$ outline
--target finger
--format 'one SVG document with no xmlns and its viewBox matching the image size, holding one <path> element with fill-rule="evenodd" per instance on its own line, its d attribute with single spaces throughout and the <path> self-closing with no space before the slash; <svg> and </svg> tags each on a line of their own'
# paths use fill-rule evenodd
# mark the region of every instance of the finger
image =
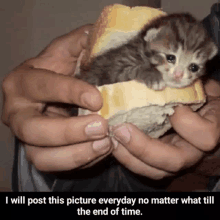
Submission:
<svg viewBox="0 0 220 220">
<path fill-rule="evenodd" d="M 209 102 L 198 111 L 199 114 L 203 117 L 207 118 L 212 122 L 214 122 L 217 120 L 215 119 L 210 118 L 210 120 L 209 117 L 210 115 L 211 117 L 214 113 L 216 116 L 217 117 L 219 117 L 220 111 L 220 99 L 215 97 L 216 98 L 212 97 Z"/>
<path fill-rule="evenodd" d="M 10 93 L 15 93 L 12 95 L 25 97 L 35 102 L 59 102 L 64 103 L 75 104 L 93 111 L 96 111 L 100 109 L 102 105 L 102 98 L 100 92 L 93 86 L 81 80 L 71 77 L 66 76 L 59 74 L 55 74 L 52 72 L 47 70 L 31 69 L 27 67 L 21 67 L 17 73 L 12 76 L 14 78 L 10 79 L 11 85 L 14 81 L 18 85 L 10 89 L 5 88 L 6 98 L 12 94 Z"/>
<path fill-rule="evenodd" d="M 153 167 L 148 164 L 145 163 L 140 160 L 124 147 L 123 145 L 119 144 L 118 144 L 117 148 L 112 152 L 113 156 L 122 164 L 128 169 L 133 172 L 140 175 L 156 180 L 159 180 L 167 176 L 173 175 L 172 174 L 163 170 Z"/>
<path fill-rule="evenodd" d="M 186 148 L 190 153 L 190 154 L 185 150 L 183 143 L 181 146 L 171 142 L 170 144 L 161 141 L 157 139 L 153 139 L 146 135 L 142 132 L 135 126 L 131 124 L 125 124 L 120 126 L 113 128 L 113 135 L 131 154 L 144 163 L 149 165 L 155 168 L 169 172 L 176 172 L 185 167 L 193 161 L 198 161 L 195 159 L 200 159 L 201 151 L 200 151 L 191 145 L 188 144 Z"/>
<path fill-rule="evenodd" d="M 107 121 L 100 116 L 96 114 L 86 116 L 72 117 L 52 117 L 42 116 L 36 109 L 32 108 L 27 108 L 20 111 L 10 117 L 10 126 L 15 135 L 20 139 L 26 143 L 30 145 L 39 146 L 60 146 L 83 142 L 91 140 L 100 139 L 106 137 L 108 132 L 108 126 Z"/>
<path fill-rule="evenodd" d="M 89 32 L 91 32 L 93 28 L 93 25 L 91 24 L 87 24 L 71 32 L 67 35 L 68 40 L 64 42 L 68 42 L 67 43 L 66 47 L 67 46 L 71 55 L 71 56 L 75 57 L 79 57 L 80 53 L 83 49 L 87 49 L 88 45 L 88 38 Z M 75 47 L 75 42 L 79 42 L 79 45 L 78 43 Z"/>
<path fill-rule="evenodd" d="M 202 117 L 201 115 L 197 113 L 192 111 L 189 107 L 185 106 L 181 106 L 183 107 L 176 107 L 175 109 L 175 113 L 170 118 L 171 123 L 173 127 L 177 132 L 180 135 L 186 140 L 196 147 L 204 151 L 209 151 L 213 149 L 216 145 L 218 141 L 219 137 L 218 120 L 215 113 L 210 112 L 210 111 Z"/>
<path fill-rule="evenodd" d="M 84 166 L 89 163 L 99 159 L 101 157 L 108 154 L 111 148 L 111 143 L 108 137 L 94 142 L 89 142 L 66 146 L 58 147 L 43 147 L 45 148 L 40 147 L 30 146 L 26 145 L 26 152 L 28 160 L 32 162 L 38 170 L 43 171 L 65 171 L 70 170 Z"/>
<path fill-rule="evenodd" d="M 217 97 L 220 96 L 220 83 L 217 81 L 210 79 L 205 85 L 204 87 L 205 89 L 206 94 L 209 96 Z"/>
</svg>

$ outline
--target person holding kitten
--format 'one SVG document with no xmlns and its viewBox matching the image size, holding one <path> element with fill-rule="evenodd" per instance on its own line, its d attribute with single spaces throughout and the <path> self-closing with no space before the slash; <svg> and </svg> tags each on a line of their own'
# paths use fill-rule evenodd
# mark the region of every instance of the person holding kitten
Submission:
<svg viewBox="0 0 220 220">
<path fill-rule="evenodd" d="M 17 139 L 13 180 L 13 191 L 157 191 L 164 187 L 157 187 L 158 183 L 165 177 L 173 176 L 182 170 L 194 166 L 205 157 L 208 152 L 215 151 L 220 135 L 220 84 L 213 80 L 209 80 L 205 87 L 209 102 L 196 113 L 186 106 L 176 107 L 175 114 L 169 118 L 176 132 L 159 139 L 151 139 L 132 124 L 123 124 L 113 128 L 114 142 L 108 135 L 108 122 L 98 115 L 91 115 L 75 117 L 69 117 L 62 108 L 48 107 L 46 111 L 42 113 L 46 102 L 56 102 L 74 104 L 95 111 L 99 110 L 102 105 L 102 99 L 96 88 L 80 80 L 69 76 L 75 69 L 78 61 L 82 56 L 87 40 L 87 34 L 91 29 L 93 25 L 86 25 L 56 39 L 41 53 L 37 57 L 27 60 L 13 70 L 4 80 L 2 85 L 4 97 L 4 102 L 2 119 L 5 124 L 10 127 Z"/>
</svg>

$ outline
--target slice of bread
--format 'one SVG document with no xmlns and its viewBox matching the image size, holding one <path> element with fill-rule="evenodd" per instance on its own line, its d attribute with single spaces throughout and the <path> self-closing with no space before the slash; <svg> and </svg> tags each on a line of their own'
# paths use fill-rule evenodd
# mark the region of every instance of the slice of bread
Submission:
<svg viewBox="0 0 220 220">
<path fill-rule="evenodd" d="M 205 103 L 205 94 L 200 80 L 197 80 L 194 84 L 186 88 L 178 89 L 168 87 L 161 91 L 155 91 L 148 88 L 145 84 L 135 81 L 131 81 L 120 83 L 105 85 L 98 87 L 99 90 L 103 98 L 103 107 L 97 113 L 109 121 L 109 125 L 114 125 L 122 123 L 132 123 L 149 135 L 154 138 L 157 138 L 164 134 L 171 126 L 168 117 L 174 113 L 174 107 L 180 104 L 185 104 L 190 105 L 193 110 L 196 110 Z M 92 113 L 89 110 L 79 109 L 79 115 L 83 115 Z"/>
</svg>

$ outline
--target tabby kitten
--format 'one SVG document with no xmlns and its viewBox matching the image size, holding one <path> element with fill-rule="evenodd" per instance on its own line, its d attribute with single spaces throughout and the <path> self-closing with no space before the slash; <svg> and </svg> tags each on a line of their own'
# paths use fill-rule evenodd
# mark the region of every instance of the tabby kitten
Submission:
<svg viewBox="0 0 220 220">
<path fill-rule="evenodd" d="M 150 88 L 157 90 L 164 89 L 166 86 L 178 88 L 188 86 L 196 79 L 205 74 L 205 66 L 206 62 L 214 57 L 217 53 L 218 49 L 217 47 L 208 35 L 202 24 L 189 14 L 185 13 L 180 13 L 178 14 L 173 14 L 157 18 L 150 25 L 146 25 L 138 34 L 125 44 L 117 48 L 111 49 L 95 58 L 92 63 L 89 70 L 82 66 L 80 73 L 76 77 L 94 85 L 100 86 L 106 84 L 111 84 L 135 79 L 146 84 Z"/>
</svg>

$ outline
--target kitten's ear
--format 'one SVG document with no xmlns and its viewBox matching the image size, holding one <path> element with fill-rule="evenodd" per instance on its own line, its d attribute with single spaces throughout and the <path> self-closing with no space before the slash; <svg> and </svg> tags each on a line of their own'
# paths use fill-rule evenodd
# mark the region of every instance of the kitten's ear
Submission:
<svg viewBox="0 0 220 220">
<path fill-rule="evenodd" d="M 215 43 L 211 42 L 209 45 L 209 54 L 208 59 L 210 60 L 215 56 L 217 55 L 218 51 L 218 47 Z"/>
<path fill-rule="evenodd" d="M 145 36 L 144 39 L 146 42 L 150 42 L 154 40 L 157 36 L 161 29 L 162 28 L 152 28 L 147 31 Z"/>
</svg>

